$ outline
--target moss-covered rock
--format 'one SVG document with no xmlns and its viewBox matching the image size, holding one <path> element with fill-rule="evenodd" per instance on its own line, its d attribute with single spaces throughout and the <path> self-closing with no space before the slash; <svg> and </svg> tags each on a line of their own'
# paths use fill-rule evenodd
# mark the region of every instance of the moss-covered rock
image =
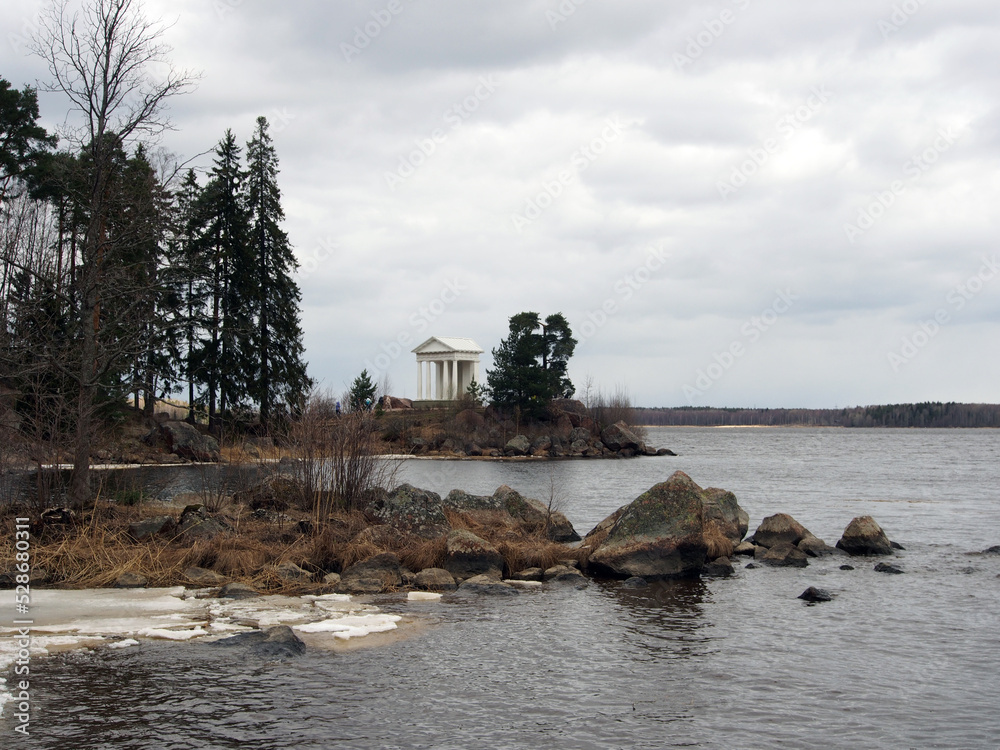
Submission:
<svg viewBox="0 0 1000 750">
<path fill-rule="evenodd" d="M 706 561 L 707 545 L 704 538 L 704 505 L 703 490 L 683 472 L 675 472 L 667 481 L 656 485 L 622 509 L 606 537 L 590 555 L 588 564 L 593 571 L 622 577 L 660 578 L 698 574 Z"/>
</svg>

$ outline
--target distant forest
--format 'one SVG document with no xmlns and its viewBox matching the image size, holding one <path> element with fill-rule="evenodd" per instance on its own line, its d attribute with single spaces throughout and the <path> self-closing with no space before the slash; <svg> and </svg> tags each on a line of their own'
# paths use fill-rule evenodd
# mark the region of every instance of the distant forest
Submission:
<svg viewBox="0 0 1000 750">
<path fill-rule="evenodd" d="M 971 404 L 928 402 L 926 403 L 868 406 L 839 409 L 803 409 L 789 408 L 767 409 L 694 407 L 660 408 L 635 408 L 635 423 L 653 426 L 821 426 L 863 428 L 878 427 L 909 428 L 1000 428 L 1000 404 Z"/>
</svg>

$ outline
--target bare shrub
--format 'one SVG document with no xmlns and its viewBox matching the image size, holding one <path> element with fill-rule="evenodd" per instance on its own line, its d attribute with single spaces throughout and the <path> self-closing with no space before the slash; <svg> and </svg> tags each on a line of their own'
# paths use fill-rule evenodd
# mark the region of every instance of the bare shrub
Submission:
<svg viewBox="0 0 1000 750">
<path fill-rule="evenodd" d="M 293 457 L 291 476 L 302 486 L 303 509 L 311 511 L 317 527 L 336 509 L 355 510 L 363 508 L 373 490 L 390 488 L 394 482 L 395 465 L 380 458 L 380 430 L 376 418 L 369 412 L 359 411 L 337 414 L 334 398 L 329 394 L 315 392 L 310 395 L 303 410 L 290 425 L 288 436 L 289 448 Z"/>
<path fill-rule="evenodd" d="M 598 389 L 591 399 L 590 413 L 598 428 L 602 431 L 608 427 L 620 421 L 625 422 L 639 438 L 645 438 L 645 431 L 641 426 L 636 424 L 636 411 L 627 387 L 619 384 L 609 396 Z"/>
</svg>

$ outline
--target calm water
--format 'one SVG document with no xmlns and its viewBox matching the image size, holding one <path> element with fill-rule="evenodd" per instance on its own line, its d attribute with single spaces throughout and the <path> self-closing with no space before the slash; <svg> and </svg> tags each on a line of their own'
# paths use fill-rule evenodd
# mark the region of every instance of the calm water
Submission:
<svg viewBox="0 0 1000 750">
<path fill-rule="evenodd" d="M 907 550 L 894 561 L 908 572 L 900 577 L 874 573 L 871 561 L 855 561 L 855 571 L 840 571 L 841 558 L 814 562 L 809 568 L 740 570 L 734 578 L 661 584 L 638 593 L 613 584 L 592 584 L 585 590 L 549 590 L 501 599 L 482 598 L 407 605 L 399 597 L 381 600 L 383 609 L 420 616 L 430 624 L 411 638 L 388 646 L 335 655 L 315 651 L 288 663 L 248 664 L 201 644 L 148 644 L 121 652 L 77 653 L 33 662 L 36 714 L 31 748 L 730 748 L 996 748 L 1000 744 L 1000 559 L 966 555 L 1000 542 L 1000 431 L 748 429 L 650 429 L 650 443 L 677 450 L 679 458 L 531 463 L 407 461 L 400 466 L 400 479 L 443 493 L 456 487 L 485 495 L 504 483 L 547 502 L 550 493 L 581 532 L 678 468 L 702 485 L 732 489 L 751 516 L 751 531 L 765 515 L 786 511 L 832 545 L 853 516 L 870 514 Z M 809 607 L 795 597 L 811 584 L 836 593 L 831 603 Z"/>
</svg>

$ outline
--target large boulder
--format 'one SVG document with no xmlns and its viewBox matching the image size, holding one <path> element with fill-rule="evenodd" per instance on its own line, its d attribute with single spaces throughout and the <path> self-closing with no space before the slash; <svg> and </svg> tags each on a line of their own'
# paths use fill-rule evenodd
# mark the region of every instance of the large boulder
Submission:
<svg viewBox="0 0 1000 750">
<path fill-rule="evenodd" d="M 629 427 L 624 421 L 620 421 L 601 431 L 600 437 L 605 446 L 612 451 L 619 451 L 628 450 L 638 452 L 644 449 L 644 445 L 641 440 Z"/>
<path fill-rule="evenodd" d="M 892 544 L 884 532 L 871 516 L 855 517 L 846 528 L 840 540 L 836 543 L 836 547 L 853 556 L 872 555 L 893 555 L 894 551 Z"/>
<path fill-rule="evenodd" d="M 458 580 L 463 580 L 481 575 L 487 575 L 498 579 L 503 575 L 504 559 L 498 550 L 486 541 L 467 530 L 457 528 L 448 534 L 446 546 L 446 559 L 442 567 Z"/>
<path fill-rule="evenodd" d="M 527 454 L 531 448 L 531 442 L 525 435 L 517 435 L 506 443 L 504 450 L 505 455 L 512 456 L 523 456 Z"/>
<path fill-rule="evenodd" d="M 704 537 L 704 513 L 703 490 L 688 476 L 678 470 L 667 481 L 656 485 L 616 513 L 617 517 L 606 537 L 590 555 L 588 565 L 596 571 L 624 578 L 639 576 L 646 578 L 659 578 L 697 574 L 705 563 L 707 547 Z"/>
<path fill-rule="evenodd" d="M 158 426 L 159 432 L 165 443 L 169 452 L 173 453 L 182 458 L 197 462 L 218 462 L 220 458 L 219 444 L 213 437 L 203 434 L 191 424 L 181 421 L 165 421 Z"/>
<path fill-rule="evenodd" d="M 495 496 L 483 496 L 473 495 L 462 490 L 454 489 L 442 501 L 445 508 L 463 512 L 476 511 L 494 511 L 505 510 L 502 500 Z"/>
<path fill-rule="evenodd" d="M 396 555 L 392 553 L 382 553 L 350 566 L 341 573 L 341 579 L 336 588 L 337 592 L 351 594 L 373 594 L 382 593 L 399 587 L 402 583 L 402 573 L 399 561 Z"/>
<path fill-rule="evenodd" d="M 784 543 L 796 545 L 803 539 L 812 535 L 808 530 L 789 515 L 784 513 L 779 513 L 763 519 L 761 523 L 749 541 L 756 545 L 768 548 Z"/>
<path fill-rule="evenodd" d="M 444 512 L 444 505 L 439 495 L 433 492 L 416 488 L 408 484 L 402 484 L 389 493 L 376 498 L 366 508 L 367 512 L 384 523 L 405 532 L 425 538 L 433 538 L 441 536 L 448 532 L 448 522 Z"/>
<path fill-rule="evenodd" d="M 705 524 L 713 522 L 722 534 L 728 538 L 735 545 L 739 545 L 748 531 L 749 516 L 738 504 L 736 496 L 731 492 L 716 488 L 707 488 L 702 493 Z"/>
<path fill-rule="evenodd" d="M 546 534 L 550 540 L 563 543 L 579 541 L 580 537 L 564 514 L 555 510 L 535 499 L 525 497 L 505 484 L 501 486 L 494 492 L 493 499 L 497 505 L 508 512 L 512 517 L 525 524 L 546 530 Z"/>
</svg>

